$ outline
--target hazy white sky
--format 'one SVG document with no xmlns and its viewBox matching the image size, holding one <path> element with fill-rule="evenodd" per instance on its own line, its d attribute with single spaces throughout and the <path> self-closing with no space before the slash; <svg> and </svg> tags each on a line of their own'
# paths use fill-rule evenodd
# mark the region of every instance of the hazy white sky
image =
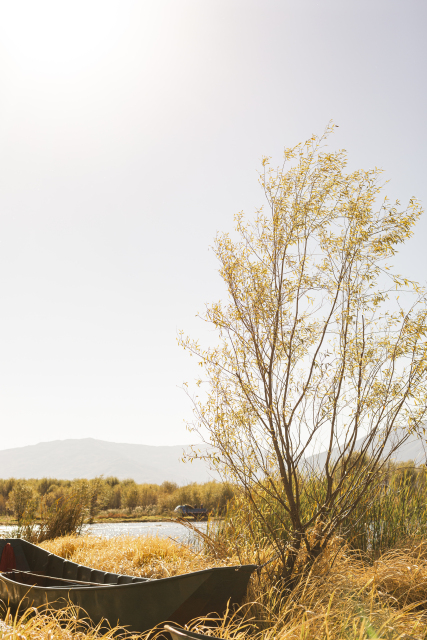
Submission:
<svg viewBox="0 0 427 640">
<path fill-rule="evenodd" d="M 348 149 L 351 167 L 383 166 L 390 181 L 387 192 L 405 202 L 413 194 L 427 203 L 426 157 L 427 139 L 426 117 L 427 3 L 423 0 L 162 0 L 4 1 L 0 1 L 0 407 L 1 449 L 58 438 L 85 437 L 149 444 L 178 444 L 194 441 L 183 425 L 192 411 L 179 385 L 195 376 L 192 360 L 175 345 L 178 329 L 203 337 L 204 329 L 194 315 L 223 294 L 210 247 L 217 230 L 231 230 L 233 214 L 242 209 L 250 213 L 263 202 L 256 176 L 262 154 L 280 162 L 283 148 L 322 131 L 331 117 L 340 127 L 330 145 Z M 427 218 L 423 219 L 415 237 L 396 260 L 399 270 L 425 283 Z"/>
</svg>

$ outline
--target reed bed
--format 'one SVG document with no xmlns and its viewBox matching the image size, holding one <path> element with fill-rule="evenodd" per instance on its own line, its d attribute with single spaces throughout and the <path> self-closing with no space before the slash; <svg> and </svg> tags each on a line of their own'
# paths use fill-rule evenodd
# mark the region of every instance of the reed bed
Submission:
<svg viewBox="0 0 427 640">
<path fill-rule="evenodd" d="M 190 546 L 177 543 L 168 538 L 162 538 L 155 536 L 145 536 L 135 537 L 123 535 L 109 539 L 87 535 L 82 537 L 68 536 L 45 542 L 39 545 L 50 552 L 80 564 L 115 573 L 141 576 L 149 578 L 161 578 L 199 570 L 214 566 L 223 566 L 227 564 L 240 564 L 237 558 L 220 559 L 211 557 L 202 550 L 193 550 Z"/>
<path fill-rule="evenodd" d="M 426 547 L 424 543 L 394 550 L 373 564 L 366 562 L 366 558 L 336 541 L 329 551 L 292 593 L 286 595 L 270 582 L 267 575 L 253 578 L 247 601 L 238 610 L 221 617 L 194 620 L 188 625 L 189 629 L 227 640 L 354 640 L 423 640 L 427 639 L 426 590 L 425 577 L 427 573 Z M 15 618 L 7 617 L 0 629 L 0 640 L 112 640 L 124 632 L 118 628 L 108 630 L 86 626 L 76 619 L 75 611 L 71 608 L 62 611 L 44 614 L 29 612 Z M 164 635 L 163 627 L 138 636 L 142 640 Z M 102 569 L 102 560 L 96 563 L 96 555 L 91 551 L 93 565 Z M 63 545 L 62 550 L 70 549 L 69 545 Z"/>
<path fill-rule="evenodd" d="M 427 640 L 427 541 L 414 541 L 388 551 L 372 562 L 368 555 L 353 549 L 337 537 L 313 567 L 311 571 L 291 593 L 283 592 L 273 578 L 277 568 L 272 562 L 269 571 L 252 578 L 246 601 L 238 610 L 215 620 L 197 619 L 188 624 L 189 629 L 228 640 L 328 640 Z M 168 539 L 119 537 L 109 540 L 87 536 L 79 538 L 69 537 L 43 543 L 43 547 L 71 560 L 105 570 L 139 575 L 161 577 L 200 569 L 210 566 L 237 562 L 235 557 L 216 558 L 207 551 L 197 553 Z M 17 640 L 17 633 L 27 638 L 50 638 L 42 629 L 51 629 L 55 619 L 36 616 L 32 623 L 37 631 L 29 633 L 18 620 L 15 635 L 4 636 L 5 640 Z M 102 632 L 88 629 L 77 640 L 92 640 L 96 634 L 108 640 Z M 51 637 L 62 640 L 61 631 Z M 164 633 L 159 628 L 157 634 Z"/>
<path fill-rule="evenodd" d="M 311 571 L 292 592 L 287 594 L 265 575 L 259 579 L 255 578 L 250 585 L 247 601 L 239 610 L 228 617 L 217 619 L 218 628 L 214 630 L 214 635 L 223 638 L 251 638 L 258 640 L 365 640 L 373 638 L 380 640 L 425 640 L 427 636 L 427 545 L 422 543 L 391 551 L 372 564 L 368 558 L 336 539 L 331 544 L 324 555 L 313 567 Z M 189 625 L 190 629 L 205 633 L 212 633 L 208 620 L 198 620 Z"/>
</svg>

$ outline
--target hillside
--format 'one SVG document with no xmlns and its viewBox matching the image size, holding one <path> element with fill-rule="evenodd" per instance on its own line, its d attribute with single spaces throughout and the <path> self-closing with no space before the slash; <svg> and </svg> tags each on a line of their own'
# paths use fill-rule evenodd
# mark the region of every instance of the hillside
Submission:
<svg viewBox="0 0 427 640">
<path fill-rule="evenodd" d="M 426 445 L 420 438 L 413 436 L 408 439 L 392 456 L 392 460 L 396 462 L 404 462 L 412 460 L 416 466 L 418 466 L 425 463 L 427 458 L 426 451 Z M 310 466 L 318 467 L 322 467 L 326 460 L 327 453 L 324 451 L 316 455 L 310 456 L 307 460 Z M 356 450 L 363 444 L 363 438 L 356 441 L 355 450 Z M 385 449 L 387 452 L 387 447 Z"/>
<path fill-rule="evenodd" d="M 51 477 L 63 479 L 86 478 L 93 478 L 97 476 L 116 476 L 120 479 L 132 478 L 139 483 L 161 483 L 166 480 L 173 481 L 179 484 L 185 484 L 191 482 L 203 482 L 212 479 L 212 475 L 202 461 L 184 464 L 181 460 L 185 447 L 180 445 L 172 446 L 152 446 L 137 444 L 114 443 L 90 438 L 59 440 L 0 451 L 0 477 L 34 478 Z"/>
<path fill-rule="evenodd" d="M 115 443 L 90 438 L 59 440 L 0 451 L 0 477 L 34 478 L 51 477 L 64 479 L 87 478 L 115 476 L 121 479 L 132 478 L 139 483 L 153 483 L 160 484 L 167 479 L 181 485 L 193 482 L 204 482 L 216 477 L 203 462 L 183 463 L 181 459 L 186 446 L 152 446 L 137 444 Z M 423 444 L 417 439 L 409 439 L 392 458 L 401 461 L 413 460 L 418 464 L 424 463 L 426 459 Z M 326 455 L 324 452 L 309 458 L 310 464 L 322 464 Z"/>
</svg>

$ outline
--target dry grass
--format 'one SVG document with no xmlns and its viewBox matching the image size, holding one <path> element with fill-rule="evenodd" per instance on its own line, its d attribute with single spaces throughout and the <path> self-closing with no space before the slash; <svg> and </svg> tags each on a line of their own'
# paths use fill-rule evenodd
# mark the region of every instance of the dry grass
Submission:
<svg viewBox="0 0 427 640">
<path fill-rule="evenodd" d="M 379 593 L 386 595 L 396 602 L 398 606 L 416 605 L 420 608 L 427 608 L 427 541 L 409 543 L 398 549 L 392 550 L 383 554 L 379 560 L 375 562 L 372 571 L 372 578 Z"/>
<path fill-rule="evenodd" d="M 335 539 L 325 553 L 297 588 L 289 595 L 283 594 L 266 575 L 259 582 L 256 578 L 250 586 L 247 603 L 242 606 L 239 612 L 228 619 L 217 620 L 221 629 L 215 630 L 215 635 L 225 638 L 249 637 L 254 640 L 333 640 L 427 640 L 427 543 L 408 545 L 387 553 L 373 565 L 361 554 L 350 551 L 339 539 Z M 193 630 L 205 632 L 210 629 L 201 619 L 190 625 Z"/>
<path fill-rule="evenodd" d="M 267 577 L 252 582 L 248 595 L 248 600 L 233 617 L 219 619 L 215 635 L 224 638 L 249 637 L 254 640 L 367 640 L 371 638 L 387 640 L 426 640 L 427 633 L 426 583 L 421 580 L 427 571 L 427 560 L 423 556 L 427 546 L 420 545 L 390 554 L 389 558 L 372 565 L 360 555 L 350 551 L 336 539 L 321 560 L 314 567 L 312 571 L 289 596 L 279 591 Z M 193 630 L 211 633 L 205 621 L 199 620 L 188 626 Z M 414 566 L 416 562 L 419 571 L 414 577 L 410 571 L 402 572 L 403 566 Z M 400 589 L 400 600 L 396 595 L 396 584 Z"/>
<path fill-rule="evenodd" d="M 225 565 L 225 561 L 213 559 L 184 545 L 180 545 L 171 540 L 154 536 L 143 536 L 139 537 L 123 536 L 107 539 L 88 535 L 80 537 L 69 536 L 45 542 L 40 545 L 48 551 L 77 563 L 110 572 L 154 578 L 161 578 L 204 569 L 209 567 Z M 228 564 L 234 563 L 229 559 Z"/>
<path fill-rule="evenodd" d="M 260 580 L 255 576 L 250 586 L 247 602 L 237 611 L 217 620 L 217 627 L 213 628 L 203 619 L 193 621 L 188 628 L 229 640 L 357 640 L 427 640 L 427 543 L 408 544 L 387 553 L 373 564 L 361 555 L 351 551 L 336 538 L 326 553 L 300 585 L 289 596 L 280 591 L 268 575 L 264 573 Z M 139 538 L 121 537 L 109 540 L 87 536 L 80 538 L 69 537 L 43 543 L 44 548 L 77 562 L 105 570 L 159 577 L 200 569 L 220 562 L 202 554 L 198 555 L 168 540 L 157 538 Z M 77 628 L 72 616 L 68 611 L 60 625 L 56 616 L 36 616 L 14 621 L 14 631 L 0 627 L 0 640 L 93 640 L 96 635 L 108 640 L 112 637 L 99 630 L 82 630 Z"/>
<path fill-rule="evenodd" d="M 13 616 L 7 611 L 4 622 L 0 622 L 0 640 L 102 640 L 117 640 L 118 636 L 123 634 L 123 630 L 116 628 L 107 628 L 94 627 L 77 618 L 76 611 L 72 606 L 60 611 L 52 611 L 42 615 L 33 609 Z M 131 636 L 127 637 L 131 640 Z"/>
</svg>

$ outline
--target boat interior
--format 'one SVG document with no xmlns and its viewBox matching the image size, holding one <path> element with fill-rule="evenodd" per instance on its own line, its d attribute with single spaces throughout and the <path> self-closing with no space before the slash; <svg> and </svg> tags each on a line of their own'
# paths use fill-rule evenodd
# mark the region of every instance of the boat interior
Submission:
<svg viewBox="0 0 427 640">
<path fill-rule="evenodd" d="M 106 572 L 80 565 L 50 553 L 42 548 L 20 539 L 0 539 L 0 579 L 3 577 L 22 584 L 44 587 L 65 588 L 80 588 L 132 584 L 150 581 L 146 578 L 137 577 Z"/>
</svg>

